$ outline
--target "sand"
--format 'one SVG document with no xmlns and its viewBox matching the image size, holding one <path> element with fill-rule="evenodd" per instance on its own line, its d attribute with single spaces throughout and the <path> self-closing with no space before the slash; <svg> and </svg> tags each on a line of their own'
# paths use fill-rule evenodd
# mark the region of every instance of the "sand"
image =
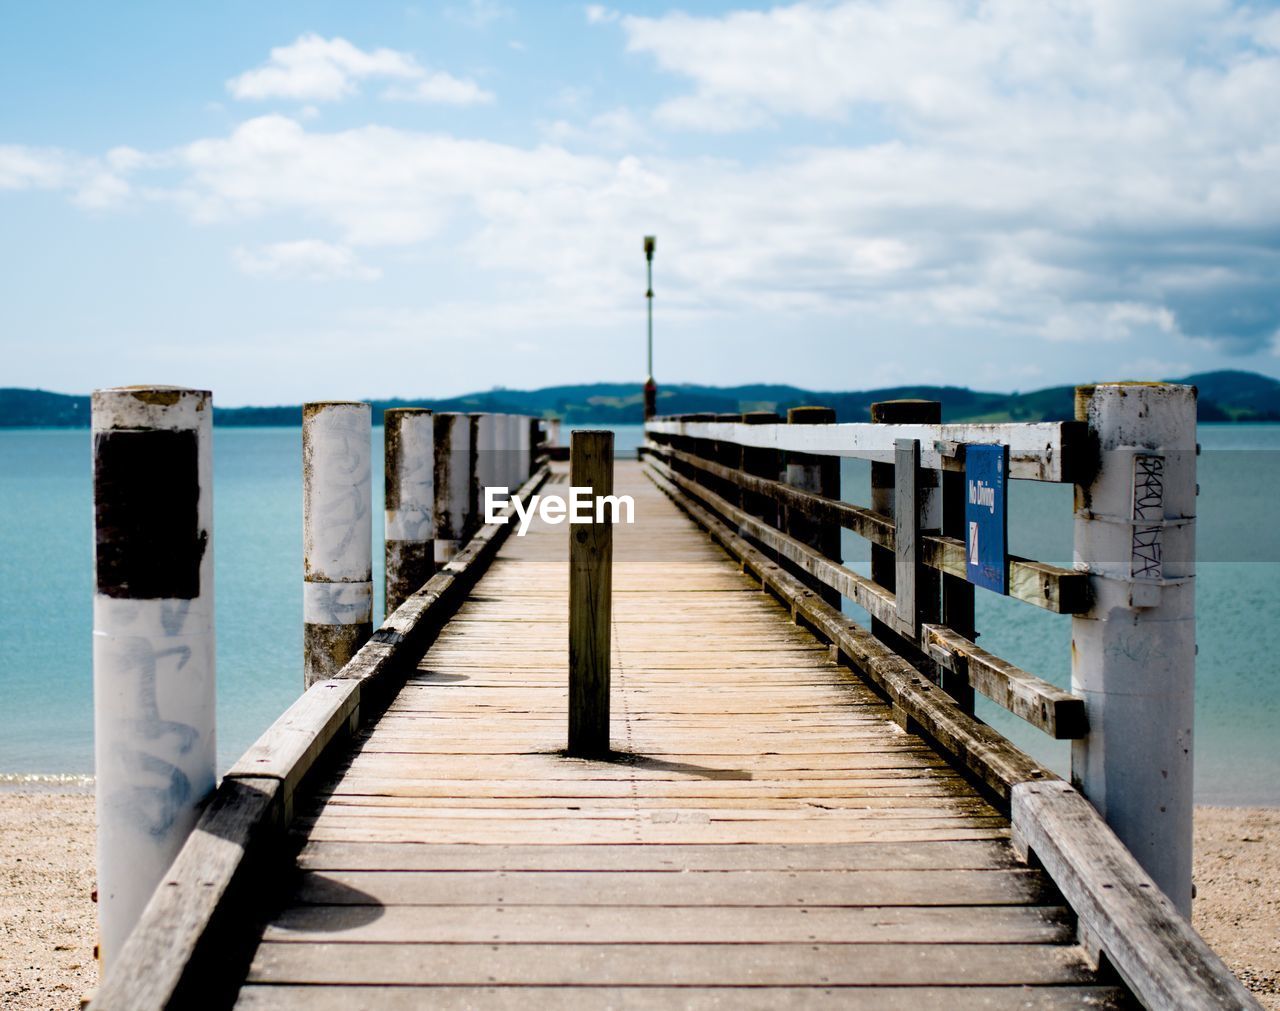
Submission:
<svg viewBox="0 0 1280 1011">
<path fill-rule="evenodd" d="M 1196 898 L 1193 904 L 1193 924 L 1269 1011 L 1280 1011 L 1280 808 L 1233 808 L 1197 807 L 1195 825 L 1195 868 Z"/>
<path fill-rule="evenodd" d="M 74 1009 L 96 985 L 94 879 L 94 825 L 93 798 L 89 787 L 50 786 L 40 789 L 0 789 L 0 1007 L 7 1009 Z"/>
<path fill-rule="evenodd" d="M 98 981 L 93 952 L 95 930 L 92 797 L 84 785 L 53 784 L 34 789 L 28 784 L 19 789 L 0 787 L 0 1006 L 15 1011 L 76 1008 Z M 1195 926 L 1270 1011 L 1280 1011 L 1280 808 L 1199 808 L 1196 813 L 1196 879 Z"/>
</svg>

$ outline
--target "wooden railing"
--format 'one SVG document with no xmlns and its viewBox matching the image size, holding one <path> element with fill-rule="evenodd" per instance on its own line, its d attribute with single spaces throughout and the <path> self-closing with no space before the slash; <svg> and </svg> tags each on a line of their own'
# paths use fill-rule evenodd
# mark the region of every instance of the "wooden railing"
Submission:
<svg viewBox="0 0 1280 1011">
<path fill-rule="evenodd" d="M 1077 421 L 1033 424 L 942 425 L 938 405 L 914 400 L 874 405 L 871 424 L 837 424 L 824 409 L 793 409 L 787 424 L 774 414 L 651 418 L 641 452 L 654 481 L 838 654 L 883 694 L 901 724 L 931 739 L 1008 806 L 1016 848 L 1046 869 L 1078 915 L 1081 944 L 1113 965 L 1142 1001 L 1151 1007 L 1255 1007 L 1253 1000 L 1191 927 L 1191 728 L 1194 693 L 1194 612 L 1195 388 L 1152 384 L 1110 384 L 1077 390 Z M 1029 605 L 1073 617 L 1072 691 L 1064 690 L 977 645 L 965 526 L 967 450 L 975 445 L 1004 447 L 1006 478 L 1074 484 L 1075 565 L 1072 569 L 1004 553 L 1003 592 Z M 1072 740 L 1072 785 L 1064 782 L 972 714 L 975 690 L 1054 738 Z M 839 458 L 871 461 L 871 509 L 840 499 Z M 854 572 L 838 555 L 842 528 L 871 544 L 871 576 Z M 842 612 L 842 597 L 871 615 L 870 631 Z"/>
<path fill-rule="evenodd" d="M 893 634 L 882 637 L 894 646 L 910 645 L 904 653 L 971 712 L 972 688 L 1056 739 L 1080 739 L 1088 733 L 1084 701 L 976 645 L 974 630 L 943 623 L 944 596 L 972 595 L 972 585 L 943 587 L 936 574 L 966 579 L 966 542 L 941 532 L 941 516 L 928 491 L 943 483 L 926 471 L 962 473 L 965 441 L 1009 444 L 1010 473 L 1032 480 L 1060 480 L 1089 471 L 1088 444 L 1076 423 L 988 426 L 884 426 L 862 425 L 784 426 L 672 418 L 649 422 L 645 452 L 658 460 L 665 478 L 699 499 L 818 588 L 827 586 L 858 605 Z M 907 439 L 917 446 L 923 434 L 931 448 L 912 457 L 914 495 L 897 496 L 892 516 L 803 489 L 784 481 L 788 457 L 838 454 L 903 468 L 897 444 Z M 1071 614 L 1087 612 L 1091 599 L 1088 573 L 1011 555 L 1007 556 L 1008 596 L 1048 611 Z M 907 564 L 895 564 L 890 586 L 860 574 L 814 549 L 823 528 L 845 528 Z M 753 449 L 756 470 L 768 468 L 774 477 L 746 471 L 742 462 Z M 813 533 L 806 540 L 796 535 L 801 517 Z M 943 510 L 955 507 L 943 492 Z"/>
</svg>

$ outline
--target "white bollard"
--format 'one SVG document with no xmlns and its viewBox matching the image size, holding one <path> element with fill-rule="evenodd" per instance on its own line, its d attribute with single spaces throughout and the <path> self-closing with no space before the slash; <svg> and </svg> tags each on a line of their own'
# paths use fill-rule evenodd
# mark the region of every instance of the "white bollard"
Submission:
<svg viewBox="0 0 1280 1011">
<path fill-rule="evenodd" d="M 1196 479 L 1196 392 L 1194 387 L 1152 383 L 1117 383 L 1077 388 L 1076 417 L 1087 424 L 1100 449 L 1100 467 L 1090 483 L 1076 488 L 1075 566 L 1091 573 L 1094 602 L 1088 613 L 1073 617 L 1072 689 L 1086 700 L 1089 736 L 1072 743 L 1072 779 L 1184 916 L 1191 912 L 1195 634 L 1194 584 Z"/>
<path fill-rule="evenodd" d="M 93 470 L 95 521 L 95 584 L 93 641 L 99 955 L 104 974 L 123 947 L 152 894 L 197 821 L 201 806 L 215 786 L 215 665 L 212 518 L 212 397 L 209 392 L 161 386 L 96 390 L 92 397 Z"/>
<path fill-rule="evenodd" d="M 520 415 L 518 419 L 517 434 L 517 480 L 512 487 L 517 487 L 525 482 L 532 472 L 531 457 L 532 446 L 529 416 Z"/>
<path fill-rule="evenodd" d="M 508 415 L 498 415 L 494 417 L 493 434 L 493 453 L 491 467 L 492 484 L 498 487 L 510 488 L 508 461 L 510 446 L 509 442 L 511 427 Z"/>
<path fill-rule="evenodd" d="M 434 451 L 436 455 L 435 513 L 436 521 L 435 559 L 437 566 L 445 565 L 458 553 L 465 539 L 471 498 L 472 468 L 472 416 L 456 413 L 437 413 L 434 417 Z"/>
<path fill-rule="evenodd" d="M 433 419 L 431 410 L 416 408 L 397 408 L 384 411 L 385 466 L 385 613 L 389 614 L 430 579 L 434 571 L 434 482 Z"/>
<path fill-rule="evenodd" d="M 303 405 L 304 579 L 304 687 L 335 676 L 369 638 L 372 631 L 371 407 L 365 402 L 314 402 Z"/>
<path fill-rule="evenodd" d="M 478 416 L 476 431 L 477 443 L 477 481 L 480 498 L 483 504 L 484 488 L 498 486 L 497 448 L 499 417 L 493 414 L 482 414 Z"/>
</svg>

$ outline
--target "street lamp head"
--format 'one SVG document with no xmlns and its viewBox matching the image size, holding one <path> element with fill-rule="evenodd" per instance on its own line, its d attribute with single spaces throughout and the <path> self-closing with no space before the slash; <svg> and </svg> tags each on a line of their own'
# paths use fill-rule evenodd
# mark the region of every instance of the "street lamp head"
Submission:
<svg viewBox="0 0 1280 1011">
<path fill-rule="evenodd" d="M 654 255 L 656 240 L 655 236 L 644 236 L 644 251 L 647 259 L 652 260 Z"/>
</svg>

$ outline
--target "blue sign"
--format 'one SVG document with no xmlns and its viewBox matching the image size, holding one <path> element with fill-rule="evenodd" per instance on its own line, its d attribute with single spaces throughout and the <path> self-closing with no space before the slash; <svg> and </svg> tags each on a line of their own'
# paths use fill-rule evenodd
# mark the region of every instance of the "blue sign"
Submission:
<svg viewBox="0 0 1280 1011">
<path fill-rule="evenodd" d="M 1000 445 L 970 444 L 965 447 L 965 464 L 966 576 L 969 582 L 1002 594 L 1007 593 L 1007 497 L 1008 447 Z"/>
</svg>

